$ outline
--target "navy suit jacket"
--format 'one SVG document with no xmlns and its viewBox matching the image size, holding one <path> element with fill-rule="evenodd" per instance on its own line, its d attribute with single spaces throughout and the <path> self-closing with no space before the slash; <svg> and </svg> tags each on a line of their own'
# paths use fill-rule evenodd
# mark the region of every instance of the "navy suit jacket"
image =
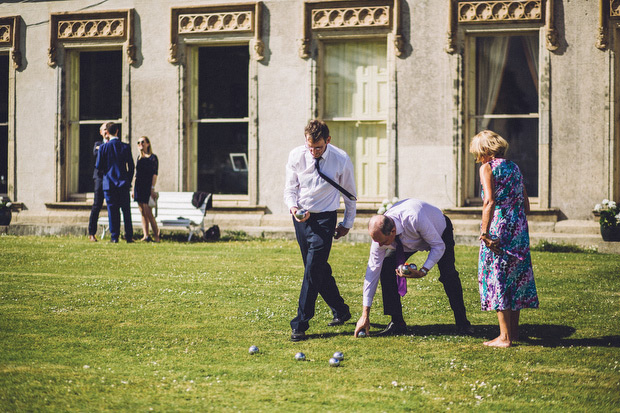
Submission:
<svg viewBox="0 0 620 413">
<path fill-rule="evenodd" d="M 95 168 L 103 173 L 103 190 L 125 188 L 129 189 L 133 178 L 135 165 L 132 157 L 130 145 L 122 142 L 118 139 L 111 139 L 106 143 L 99 147 Z"/>
</svg>

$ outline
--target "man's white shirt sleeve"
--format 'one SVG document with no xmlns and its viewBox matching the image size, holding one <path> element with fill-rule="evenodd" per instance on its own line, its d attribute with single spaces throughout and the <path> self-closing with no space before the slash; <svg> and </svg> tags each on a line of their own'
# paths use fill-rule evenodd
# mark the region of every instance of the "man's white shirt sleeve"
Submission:
<svg viewBox="0 0 620 413">
<path fill-rule="evenodd" d="M 387 247 L 380 247 L 378 243 L 372 240 L 372 242 L 370 250 L 368 263 L 366 271 L 363 289 L 363 306 L 371 307 L 380 278 L 381 270 L 386 253 Z"/>
</svg>

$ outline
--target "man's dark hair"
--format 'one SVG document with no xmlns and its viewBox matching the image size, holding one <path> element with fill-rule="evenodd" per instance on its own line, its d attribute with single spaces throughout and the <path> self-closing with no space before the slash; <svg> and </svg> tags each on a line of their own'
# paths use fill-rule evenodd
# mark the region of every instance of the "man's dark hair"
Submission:
<svg viewBox="0 0 620 413">
<path fill-rule="evenodd" d="M 330 136 L 328 127 L 325 122 L 315 119 L 310 121 L 303 131 L 307 139 L 310 138 L 314 144 L 322 139 L 326 140 Z"/>
<path fill-rule="evenodd" d="M 117 136 L 119 129 L 119 125 L 113 122 L 107 122 L 105 126 L 106 126 L 106 129 L 110 135 L 111 136 Z"/>
</svg>

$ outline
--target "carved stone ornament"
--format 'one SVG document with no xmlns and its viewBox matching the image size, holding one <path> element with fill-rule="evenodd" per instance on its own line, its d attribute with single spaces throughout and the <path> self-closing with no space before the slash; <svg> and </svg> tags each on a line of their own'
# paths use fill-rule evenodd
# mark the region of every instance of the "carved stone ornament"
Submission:
<svg viewBox="0 0 620 413">
<path fill-rule="evenodd" d="M 50 47 L 48 51 L 48 65 L 52 66 L 56 65 L 56 52 L 58 48 L 68 42 L 83 41 L 90 43 L 104 41 L 108 44 L 125 43 L 128 60 L 131 65 L 135 62 L 136 54 L 136 48 L 133 37 L 133 9 L 122 10 L 95 12 L 71 13 L 52 13 L 50 20 Z"/>
<path fill-rule="evenodd" d="M 121 18 L 118 19 L 84 20 L 70 20 L 59 22 L 57 37 L 60 40 L 64 39 L 87 38 L 116 38 L 125 36 L 125 20 Z"/>
<path fill-rule="evenodd" d="M 178 16 L 178 20 L 179 34 L 196 33 L 223 32 L 244 32 L 253 30 L 252 23 L 253 19 L 253 15 L 252 11 L 247 11 L 243 12 L 221 13 L 182 14 Z"/>
<path fill-rule="evenodd" d="M 9 17 L 4 17 L 0 18 L 0 49 L 4 48 L 4 49 L 8 48 L 14 69 L 19 69 L 22 61 L 22 57 L 20 45 L 20 35 L 21 17 L 17 16 L 13 16 Z"/>
<path fill-rule="evenodd" d="M 304 8 L 303 12 L 304 18 L 302 38 L 298 40 L 300 57 L 306 60 L 310 55 L 310 50 L 314 33 L 322 33 L 330 36 L 337 35 L 346 35 L 345 33 L 359 34 L 366 30 L 373 30 L 374 34 L 381 33 L 392 34 L 393 38 L 394 52 L 397 56 L 401 56 L 405 50 L 406 42 L 401 29 L 401 19 L 400 0 L 385 0 L 313 1 L 304 1 Z"/>
<path fill-rule="evenodd" d="M 390 6 L 380 6 L 378 7 L 354 7 L 346 8 L 320 9 L 312 10 L 312 29 L 321 29 L 366 26 L 389 26 L 390 22 Z"/>
<path fill-rule="evenodd" d="M 544 22 L 545 28 L 546 48 L 551 51 L 559 49 L 559 41 L 554 22 L 554 13 L 553 0 L 453 0 L 449 0 L 449 21 L 445 51 L 451 54 L 457 52 L 456 40 L 459 24 L 501 23 Z"/>
<path fill-rule="evenodd" d="M 480 22 L 515 21 L 538 21 L 542 19 L 542 0 L 516 1 L 469 1 L 459 2 L 457 13 L 459 23 Z"/>
<path fill-rule="evenodd" d="M 262 38 L 262 2 L 246 3 L 224 5 L 171 8 L 171 29 L 168 62 L 177 64 L 180 60 L 179 55 L 179 46 L 182 46 L 186 39 L 195 36 L 217 36 L 223 34 L 232 34 L 237 33 L 250 35 L 253 59 L 263 60 L 265 47 Z"/>
<path fill-rule="evenodd" d="M 620 15 L 620 0 L 599 0 L 599 22 L 595 46 L 600 50 L 606 50 L 609 44 L 608 41 L 608 27 L 610 19 L 617 19 Z"/>
<path fill-rule="evenodd" d="M 610 16 L 613 17 L 620 17 L 620 0 L 610 0 Z"/>
<path fill-rule="evenodd" d="M 11 42 L 11 39 L 12 29 L 10 25 L 0 25 L 0 44 L 4 45 Z"/>
</svg>

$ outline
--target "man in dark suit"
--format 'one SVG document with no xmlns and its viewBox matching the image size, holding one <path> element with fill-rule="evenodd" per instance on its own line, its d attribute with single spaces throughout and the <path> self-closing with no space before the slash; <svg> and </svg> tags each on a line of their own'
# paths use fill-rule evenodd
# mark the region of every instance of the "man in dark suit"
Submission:
<svg viewBox="0 0 620 413">
<path fill-rule="evenodd" d="M 125 228 L 125 238 L 128 243 L 133 242 L 133 231 L 130 207 L 130 189 L 135 167 L 129 144 L 121 142 L 117 135 L 119 130 L 118 125 L 112 122 L 108 122 L 105 127 L 109 136 L 109 141 L 100 147 L 95 167 L 103 173 L 103 190 L 107 205 L 111 238 L 111 242 L 118 243 L 120 231 L 120 211 L 122 209 Z"/>
<path fill-rule="evenodd" d="M 102 207 L 104 198 L 103 187 L 103 174 L 96 168 L 94 168 L 93 176 L 94 182 L 94 198 L 89 220 L 89 226 L 88 228 L 90 241 L 95 242 L 97 241 L 96 235 L 97 229 L 97 223 L 100 211 Z M 109 141 L 105 122 L 100 127 L 99 132 L 103 139 L 102 141 L 98 141 L 94 143 L 93 153 L 96 159 L 99 151 L 99 147 Z"/>
</svg>

